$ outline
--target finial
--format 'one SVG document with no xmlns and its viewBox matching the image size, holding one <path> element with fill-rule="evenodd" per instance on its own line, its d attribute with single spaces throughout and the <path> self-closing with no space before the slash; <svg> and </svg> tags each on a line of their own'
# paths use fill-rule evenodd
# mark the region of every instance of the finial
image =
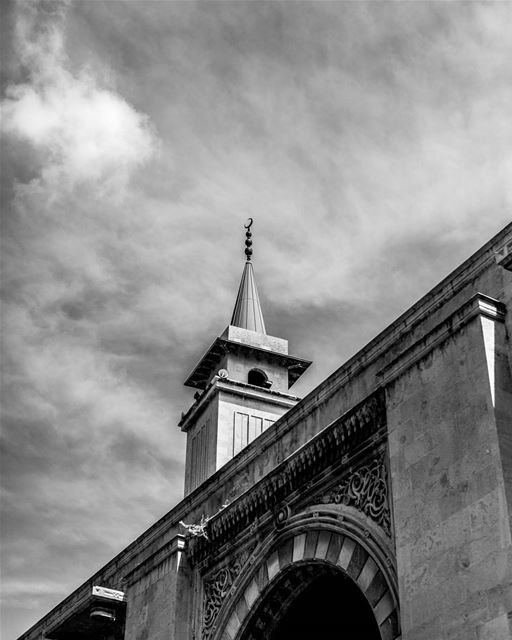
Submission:
<svg viewBox="0 0 512 640">
<path fill-rule="evenodd" d="M 247 230 L 246 235 L 245 246 L 246 244 L 245 253 L 247 261 L 250 261 L 253 252 L 251 246 L 252 248 L 252 239 L 251 241 L 252 234 L 250 230 L 253 223 L 253 218 L 249 218 L 249 224 L 243 226 Z"/>
</svg>

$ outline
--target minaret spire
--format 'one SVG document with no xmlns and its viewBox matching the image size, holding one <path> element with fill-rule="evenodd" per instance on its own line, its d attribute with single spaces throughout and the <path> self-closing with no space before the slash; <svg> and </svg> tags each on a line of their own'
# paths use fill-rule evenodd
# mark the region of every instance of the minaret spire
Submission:
<svg viewBox="0 0 512 640">
<path fill-rule="evenodd" d="M 252 218 L 249 218 L 249 224 L 243 226 L 246 230 L 245 250 L 246 260 L 231 321 L 231 325 L 260 333 L 266 334 L 265 326 L 254 276 L 254 272 L 251 260 L 252 254 L 252 235 L 251 228 L 254 222 Z"/>
<path fill-rule="evenodd" d="M 187 495 L 225 464 L 298 402 L 299 398 L 289 393 L 290 388 L 311 363 L 288 353 L 288 341 L 279 337 L 267 335 L 255 282 L 252 260 L 252 234 L 253 218 L 245 224 L 245 264 L 231 321 L 224 331 L 213 343 L 187 378 L 185 385 L 198 389 L 191 407 L 182 417 L 179 424 L 183 431 L 187 432 L 187 453 L 185 491 Z"/>
</svg>

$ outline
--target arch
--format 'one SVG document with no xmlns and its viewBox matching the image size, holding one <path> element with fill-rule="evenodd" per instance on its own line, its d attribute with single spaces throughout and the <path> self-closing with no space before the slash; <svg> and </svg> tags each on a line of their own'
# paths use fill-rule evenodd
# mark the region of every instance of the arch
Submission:
<svg viewBox="0 0 512 640">
<path fill-rule="evenodd" d="M 289 519 L 289 523 L 280 530 L 274 532 L 260 548 L 259 552 L 251 557 L 233 584 L 229 596 L 221 607 L 211 636 L 212 640 L 255 640 L 258 635 L 252 635 L 251 626 L 278 591 L 280 584 L 288 585 L 287 590 L 291 595 L 290 604 L 299 593 L 289 586 L 294 583 L 293 574 L 301 578 L 300 583 L 307 586 L 315 576 L 323 574 L 343 576 L 361 592 L 374 616 L 382 640 L 393 640 L 400 636 L 396 576 L 388 550 L 383 548 L 379 540 L 355 518 L 325 511 L 302 514 Z"/>
<path fill-rule="evenodd" d="M 238 635 L 243 640 L 299 640 L 317 638 L 324 640 L 361 640 L 381 640 L 381 634 L 371 608 L 370 604 L 357 584 L 340 569 L 324 561 L 312 560 L 304 562 L 292 563 L 282 571 L 268 593 L 255 609 L 242 630 Z"/>
<path fill-rule="evenodd" d="M 262 369 L 254 368 L 248 371 L 248 384 L 265 388 L 269 388 L 272 383 L 268 379 L 268 377 Z"/>
</svg>

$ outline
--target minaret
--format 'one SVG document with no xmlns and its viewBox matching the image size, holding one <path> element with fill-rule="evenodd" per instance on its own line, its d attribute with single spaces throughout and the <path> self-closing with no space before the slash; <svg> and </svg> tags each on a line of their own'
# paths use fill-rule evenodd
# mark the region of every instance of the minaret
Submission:
<svg viewBox="0 0 512 640">
<path fill-rule="evenodd" d="M 182 417 L 179 425 L 187 434 L 185 485 L 186 496 L 257 437 L 301 399 L 289 393 L 289 389 L 309 366 L 312 362 L 288 355 L 288 340 L 267 335 L 257 290 L 252 262 L 252 218 L 246 228 L 245 252 L 246 260 L 230 324 L 214 342 L 185 381 L 185 385 L 197 388 L 193 405 Z"/>
</svg>

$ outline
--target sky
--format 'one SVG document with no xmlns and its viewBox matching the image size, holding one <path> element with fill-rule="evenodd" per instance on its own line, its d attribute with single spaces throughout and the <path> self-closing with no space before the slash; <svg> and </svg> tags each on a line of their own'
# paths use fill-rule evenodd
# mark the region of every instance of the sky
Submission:
<svg viewBox="0 0 512 640">
<path fill-rule="evenodd" d="M 314 2 L 30 1 L 1 3 L 4 64 L 2 70 L 2 442 L 1 446 L 2 638 L 13 640 L 177 503 L 183 495 L 185 437 L 176 426 L 194 395 L 182 383 L 207 347 L 229 322 L 243 265 L 244 222 L 253 216 L 254 266 L 268 333 L 290 340 L 290 353 L 315 362 L 292 391 L 304 396 L 511 220 L 512 200 L 512 3 L 472 2 Z"/>
</svg>

